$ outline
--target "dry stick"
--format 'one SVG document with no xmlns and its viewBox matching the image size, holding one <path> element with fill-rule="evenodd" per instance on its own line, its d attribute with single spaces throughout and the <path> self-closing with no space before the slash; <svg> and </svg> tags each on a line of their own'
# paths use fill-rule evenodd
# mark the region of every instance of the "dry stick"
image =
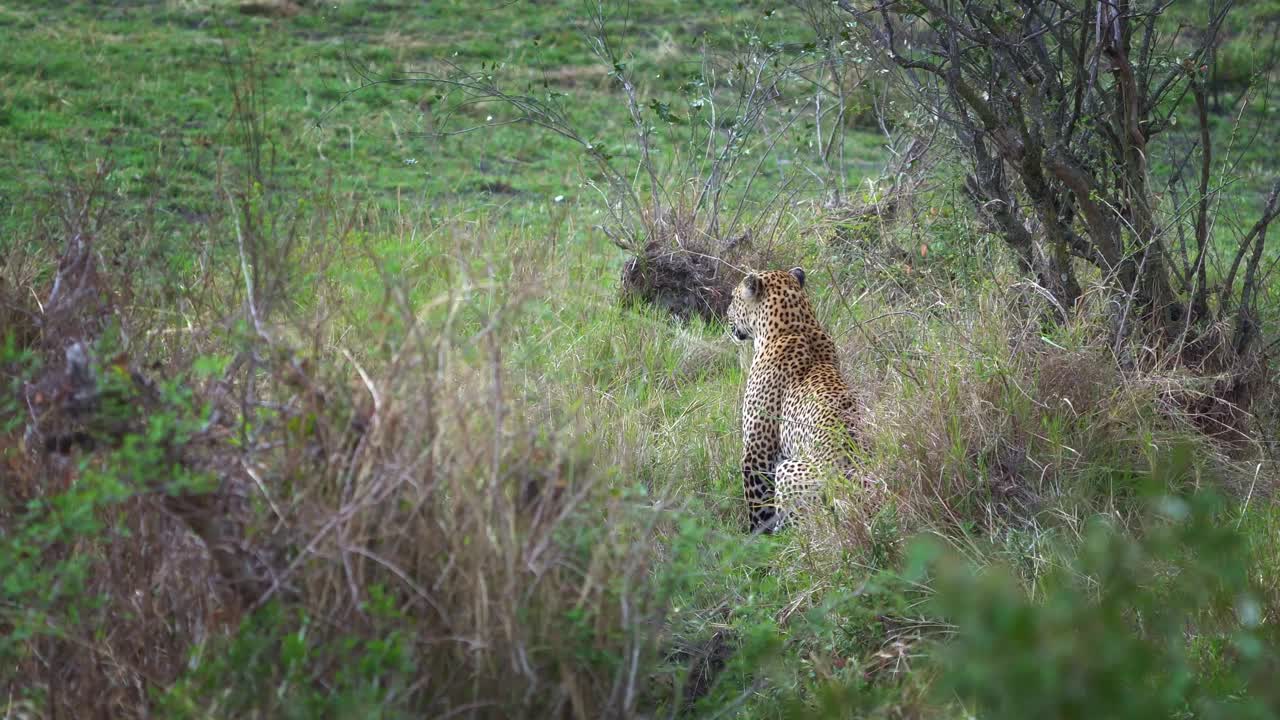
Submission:
<svg viewBox="0 0 1280 720">
<path fill-rule="evenodd" d="M 739 128 L 751 128 L 763 111 L 761 106 L 756 103 L 757 94 L 761 87 L 763 74 L 767 64 L 766 60 L 757 62 L 750 92 L 740 104 L 738 108 L 745 108 L 740 122 L 734 124 L 718 157 L 713 163 L 707 179 L 703 184 L 694 206 L 694 218 L 700 212 L 709 192 L 711 196 L 711 222 L 714 227 L 718 213 L 719 198 L 723 188 L 721 175 L 724 171 L 723 167 L 730 160 L 730 153 L 736 143 L 742 136 L 739 132 Z"/>
<path fill-rule="evenodd" d="M 277 526 L 285 521 L 284 515 L 272 497 L 265 484 L 255 469 L 250 465 L 248 459 L 242 456 L 240 462 L 242 468 L 249 477 L 253 480 L 269 506 L 276 518 Z"/>
<path fill-rule="evenodd" d="M 1237 272 L 1244 255 L 1255 238 L 1264 233 L 1272 221 L 1280 211 L 1280 180 L 1276 180 L 1269 194 L 1262 215 L 1242 240 L 1224 285 L 1224 294 L 1228 296 L 1232 293 Z"/>
<path fill-rule="evenodd" d="M 1268 196 L 1262 215 L 1240 242 L 1239 247 L 1224 286 L 1224 295 L 1229 296 L 1235 285 L 1235 274 L 1250 244 L 1256 240 L 1258 244 L 1253 250 L 1253 254 L 1245 271 L 1245 283 L 1240 294 L 1239 312 L 1236 316 L 1237 329 L 1243 321 L 1248 305 L 1256 291 L 1257 265 L 1261 262 L 1263 245 L 1266 241 L 1267 228 L 1280 212 L 1280 179 L 1277 179 Z"/>
<path fill-rule="evenodd" d="M 1121 355 L 1120 347 L 1127 338 L 1127 322 L 1129 314 L 1136 299 L 1138 288 L 1138 282 L 1135 277 L 1134 284 L 1125 295 L 1125 302 L 1121 313 L 1112 347 L 1113 356 L 1119 359 Z M 1136 270 L 1136 275 L 1140 276 L 1144 269 L 1149 256 L 1149 252 L 1144 252 Z"/>
<path fill-rule="evenodd" d="M 1241 123 L 1244 111 L 1249 103 L 1247 96 L 1242 103 L 1232 127 L 1227 146 L 1222 162 L 1222 167 L 1220 174 L 1225 177 L 1238 167 L 1239 159 L 1233 164 L 1230 158 Z M 1214 227 L 1217 223 L 1217 219 L 1221 214 L 1222 196 L 1220 190 L 1216 194 L 1217 206 L 1216 211 L 1211 214 L 1208 222 L 1209 226 L 1206 231 L 1206 239 L 1210 238 Z M 1238 253 L 1244 253 L 1248 242 L 1242 241 Z M 1232 277 L 1236 266 L 1233 262 Z M 1226 187 L 1226 181 L 1223 181 L 1222 187 Z"/>
<path fill-rule="evenodd" d="M 1276 213 L 1277 192 L 1280 188 L 1280 181 L 1278 181 L 1269 198 L 1267 210 L 1251 232 L 1250 237 L 1256 236 L 1253 253 L 1246 268 L 1246 272 L 1236 319 L 1234 345 L 1237 354 L 1243 354 L 1258 333 L 1250 317 L 1257 292 L 1257 270 L 1263 255 L 1269 225 Z"/>
<path fill-rule="evenodd" d="M 746 184 L 743 194 L 744 198 L 748 195 L 753 184 L 760 172 L 765 161 L 772 153 L 777 143 L 800 117 L 800 113 L 795 113 L 792 118 L 779 130 L 775 134 L 772 140 L 757 162 Z M 739 203 L 736 211 L 724 233 L 725 236 L 732 236 L 746 203 L 745 199 Z"/>
<path fill-rule="evenodd" d="M 1192 69 L 1190 76 L 1199 122 L 1201 153 L 1201 168 L 1199 188 L 1200 197 L 1197 210 L 1195 239 L 1197 244 L 1197 254 L 1190 270 L 1195 273 L 1195 281 L 1192 288 L 1192 309 L 1199 307 L 1207 293 L 1207 281 L 1205 263 L 1208 245 L 1209 221 L 1208 217 L 1210 200 L 1208 194 L 1211 177 L 1212 157 L 1212 145 L 1206 100 L 1203 88 L 1196 79 Z M 1192 313 L 1188 313 L 1183 332 L 1184 337 L 1188 330 Z"/>
<path fill-rule="evenodd" d="M 224 193 L 227 198 L 234 224 L 236 234 L 238 253 L 246 294 L 246 301 L 255 330 L 261 338 L 270 342 L 270 338 L 265 331 L 256 306 L 254 286 L 245 249 L 245 241 L 235 203 L 229 191 L 224 186 Z"/>
</svg>

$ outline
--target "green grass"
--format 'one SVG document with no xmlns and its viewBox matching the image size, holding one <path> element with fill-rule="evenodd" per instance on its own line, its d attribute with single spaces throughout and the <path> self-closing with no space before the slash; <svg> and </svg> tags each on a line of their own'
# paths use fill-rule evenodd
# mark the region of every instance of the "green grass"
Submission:
<svg viewBox="0 0 1280 720">
<path fill-rule="evenodd" d="M 1 61 L 0 152 L 11 161 L 0 187 L 7 229 L 21 228 L 24 202 L 58 188 L 60 175 L 108 158 L 115 164 L 110 189 L 141 204 L 152 201 L 168 227 L 213 213 L 220 202 L 211 190 L 219 168 L 239 160 L 232 149 L 232 87 L 251 79 L 270 139 L 264 160 L 273 164 L 278 181 L 296 189 L 331 179 L 339 191 L 355 192 L 386 208 L 405 203 L 435 206 L 474 203 L 541 208 L 560 195 L 571 204 L 595 199 L 582 184 L 585 156 L 581 148 L 546 131 L 505 124 L 513 115 L 501 104 L 465 105 L 447 127 L 442 116 L 452 101 L 440 87 L 414 83 L 369 85 L 374 79 L 450 61 L 468 68 L 488 67 L 515 91 L 561 92 L 569 123 L 586 137 L 615 138 L 631 122 L 585 39 L 583 5 L 553 2 L 529 13 L 520 2 L 482 6 L 471 3 L 343 3 L 315 7 L 291 20 L 238 15 L 232 3 L 172 3 L 159 10 L 149 4 L 74 5 L 58 10 L 26 4 L 0 10 L 0 37 L 11 49 Z M 768 5 L 656 3 L 613 20 L 609 27 L 627 40 L 622 49 L 643 84 L 643 100 L 679 97 L 679 89 L 699 68 L 688 52 L 703 42 L 720 51 L 742 45 L 751 30 L 781 41 L 795 24 L 761 15 Z M 479 126 L 478 132 L 440 137 L 432 133 Z"/>
</svg>

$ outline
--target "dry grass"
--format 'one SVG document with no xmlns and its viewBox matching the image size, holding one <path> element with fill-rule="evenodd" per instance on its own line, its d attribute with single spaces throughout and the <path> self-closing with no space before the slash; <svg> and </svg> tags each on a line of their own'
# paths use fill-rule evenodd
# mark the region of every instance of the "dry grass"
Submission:
<svg viewBox="0 0 1280 720">
<path fill-rule="evenodd" d="M 301 689 L 281 658 L 254 686 L 227 688 L 188 682 L 166 701 L 184 713 L 273 717 L 306 688 L 343 687 L 342 642 L 375 643 L 398 637 L 413 670 L 391 664 L 378 670 L 392 685 L 380 701 L 434 715 L 469 707 L 479 716 L 628 716 L 639 707 L 658 647 L 665 604 L 650 583 L 659 549 L 651 540 L 666 517 L 660 497 L 638 500 L 618 490 L 617 478 L 638 474 L 627 445 L 591 447 L 585 411 L 529 402 L 503 360 L 522 305 L 539 286 L 514 280 L 496 307 L 468 280 L 421 304 L 405 303 L 406 288 L 385 287 L 387 327 L 357 356 L 326 340 L 322 328 L 264 312 L 282 303 L 232 283 L 205 282 L 208 292 L 229 294 L 205 307 L 244 308 L 250 331 L 231 335 L 235 357 L 205 382 L 193 371 L 202 353 L 145 345 L 166 363 L 147 362 L 140 345 L 105 358 L 107 318 L 119 318 L 125 337 L 164 338 L 148 314 L 130 315 L 112 302 L 124 285 L 104 267 L 90 236 L 71 230 L 62 253 L 56 292 L 34 282 L 27 260 L 16 255 L 6 260 L 4 306 L 27 329 L 13 340 L 43 358 L 39 369 L 6 368 L 34 411 L 7 418 L 26 428 L 26 451 L 7 455 L 0 517 L 9 525 L 48 521 L 61 540 L 24 549 L 49 568 L 84 561 L 84 598 L 101 598 L 87 612 L 49 595 L 18 596 L 0 620 L 10 628 L 41 612 L 34 638 L 16 645 L 16 674 L 5 673 L 4 691 L 19 697 L 43 689 L 48 711 L 63 716 L 146 716 L 157 698 L 189 671 L 189 653 L 215 654 L 250 628 L 248 614 L 273 603 L 308 619 L 309 674 Z M 121 391 L 142 416 L 119 423 L 102 423 L 106 384 L 114 366 L 134 375 Z M 86 534 L 73 531 L 58 510 L 23 516 L 28 502 L 58 503 L 63 496 L 83 504 L 98 518 Z M 186 434 L 148 435 L 147 417 L 186 413 L 197 429 Z M 299 256 L 260 252 L 245 278 L 274 278 Z M 163 463 L 210 479 L 197 490 L 174 490 Z M 138 476 L 130 459 L 153 444 L 166 460 Z M 181 404 L 153 388 L 175 379 L 194 394 Z M 109 496 L 77 495 L 74 489 L 107 484 L 120 489 Z M 194 327 L 228 327 L 227 318 L 187 316 Z M 477 334 L 464 318 L 483 306 L 488 318 Z M 187 333 L 199 348 L 216 349 L 212 333 Z"/>
<path fill-rule="evenodd" d="M 1269 458 L 1264 433 L 1206 433 L 1208 418 L 1186 399 L 1199 398 L 1208 406 L 1220 381 L 1163 365 L 1122 371 L 1107 344 L 1109 325 L 1104 315 L 1087 310 L 1049 334 L 1040 324 L 1040 307 L 1033 301 L 1012 304 L 1003 290 L 957 302 L 950 287 L 934 284 L 916 290 L 935 305 L 920 312 L 881 304 L 885 295 L 873 287 L 855 300 L 857 320 L 850 318 L 850 301 L 834 295 L 819 314 L 834 314 L 833 334 L 841 340 L 844 372 L 862 399 L 867 451 L 857 458 L 858 470 L 848 481 L 837 480 L 828 494 L 829 505 L 803 533 L 796 565 L 817 576 L 834 573 L 852 556 L 865 558 L 921 529 L 967 546 L 976 538 L 985 543 L 1019 532 L 1036 536 L 1053 527 L 1077 528 L 1089 517 L 1100 513 L 1126 522 L 1142 509 L 1141 496 L 1160 469 L 1159 457 L 1180 445 L 1190 448 L 1191 472 L 1183 478 L 1160 478 L 1160 486 L 1181 491 L 1210 488 L 1242 499 L 1270 497 L 1276 492 L 1277 468 Z M 882 531 L 886 521 L 894 527 L 887 538 Z"/>
</svg>

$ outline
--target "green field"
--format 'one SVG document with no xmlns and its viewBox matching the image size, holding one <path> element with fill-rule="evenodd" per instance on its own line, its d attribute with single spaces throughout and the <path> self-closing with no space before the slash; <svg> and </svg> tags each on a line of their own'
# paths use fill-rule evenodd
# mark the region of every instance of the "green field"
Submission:
<svg viewBox="0 0 1280 720">
<path fill-rule="evenodd" d="M 843 71 L 848 112 L 814 113 L 815 83 L 827 81 L 812 21 L 829 3 L 263 2 L 169 1 L 0 5 L 0 704 L 0 717 L 437 717 L 1274 718 L 1280 571 L 1275 364 L 1276 243 L 1265 246 L 1260 294 L 1263 347 L 1246 394 L 1216 405 L 1223 376 L 1156 359 L 1121 368 L 1094 273 L 1079 314 L 1056 325 L 964 192 L 962 162 L 935 136 L 908 184 L 894 160 L 929 129 L 870 63 Z M 620 279 L 646 242 L 691 256 L 724 252 L 729 273 L 804 266 L 809 294 L 859 398 L 866 441 L 854 478 L 829 484 L 821 512 L 776 537 L 747 535 L 741 476 L 741 400 L 752 355 L 713 318 L 680 319 L 643 302 L 625 302 Z M 1277 16 L 1267 2 L 1237 7 L 1220 55 L 1244 79 L 1225 87 L 1211 130 L 1221 152 L 1212 241 L 1226 249 L 1254 222 L 1276 177 L 1276 115 L 1260 53 Z M 1167 178 L 1197 139 L 1194 114 L 1184 109 L 1151 160 L 1153 178 Z M 84 402 L 73 348 L 84 347 L 97 391 Z M 1195 9 L 1176 2 L 1166 31 L 1192 19 Z"/>
</svg>

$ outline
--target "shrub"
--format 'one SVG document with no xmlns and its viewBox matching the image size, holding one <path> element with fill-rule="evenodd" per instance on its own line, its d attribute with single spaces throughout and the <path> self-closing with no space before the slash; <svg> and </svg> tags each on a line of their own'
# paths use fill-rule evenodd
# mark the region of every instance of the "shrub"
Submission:
<svg viewBox="0 0 1280 720">
<path fill-rule="evenodd" d="M 1221 717 L 1275 717 L 1280 701 L 1268 679 L 1280 661 L 1280 647 L 1273 624 L 1264 622 L 1263 598 L 1251 577 L 1255 566 L 1244 536 L 1236 532 L 1224 507 L 1210 494 L 1164 496 L 1154 501 L 1148 530 L 1137 541 L 1101 518 L 1091 524 L 1077 552 L 1065 551 L 1069 559 L 1037 577 L 1034 593 L 1027 593 L 1010 570 L 994 566 L 983 568 L 933 548 L 929 565 L 935 575 L 932 608 L 956 627 L 955 639 L 936 656 L 941 691 L 952 693 L 988 718 L 1065 717 L 1118 718 Z"/>
</svg>

